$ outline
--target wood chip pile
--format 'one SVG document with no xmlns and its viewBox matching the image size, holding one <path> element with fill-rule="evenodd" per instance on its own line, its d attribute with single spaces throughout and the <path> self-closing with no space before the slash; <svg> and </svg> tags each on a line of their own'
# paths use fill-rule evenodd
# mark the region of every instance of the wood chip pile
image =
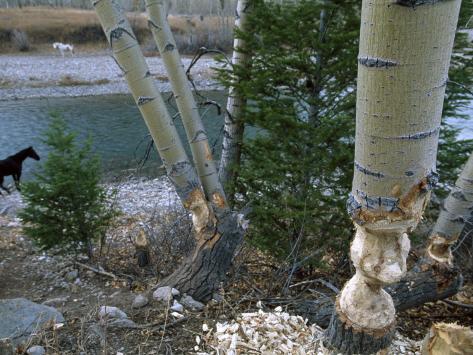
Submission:
<svg viewBox="0 0 473 355">
<path fill-rule="evenodd" d="M 323 329 L 315 325 L 307 325 L 305 320 L 299 316 L 294 316 L 282 311 L 281 307 L 277 307 L 273 312 L 265 312 L 261 310 L 253 313 L 243 313 L 234 321 L 222 323 L 217 323 L 215 329 L 210 329 L 204 324 L 203 328 L 204 332 L 203 339 L 196 338 L 197 344 L 194 350 L 198 351 L 203 340 L 206 347 L 214 350 L 209 352 L 197 352 L 201 355 L 218 354 L 234 355 L 239 354 L 315 354 L 324 354 L 323 350 L 315 350 L 322 348 Z"/>
<path fill-rule="evenodd" d="M 197 355 L 221 355 L 260 354 L 264 355 L 277 354 L 312 355 L 333 355 L 337 354 L 323 346 L 324 330 L 316 325 L 308 325 L 306 320 L 299 316 L 294 316 L 282 311 L 281 307 L 277 307 L 273 312 L 265 312 L 261 310 L 251 313 L 243 313 L 234 321 L 222 323 L 217 323 L 215 328 L 209 328 L 208 324 L 203 324 L 203 337 L 196 336 L 196 345 L 194 349 Z M 381 352 L 380 355 L 395 354 L 405 354 L 420 355 L 420 342 L 414 341 L 397 334 L 390 348 Z"/>
</svg>

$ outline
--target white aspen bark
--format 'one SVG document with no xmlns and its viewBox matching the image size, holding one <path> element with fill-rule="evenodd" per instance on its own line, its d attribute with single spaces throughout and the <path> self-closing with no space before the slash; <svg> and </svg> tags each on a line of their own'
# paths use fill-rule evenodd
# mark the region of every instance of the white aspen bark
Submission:
<svg viewBox="0 0 473 355">
<path fill-rule="evenodd" d="M 224 131 L 219 169 L 219 177 L 221 182 L 224 186 L 235 183 L 236 171 L 240 164 L 241 150 L 243 141 L 244 125 L 241 118 L 246 102 L 245 98 L 238 91 L 234 85 L 230 85 L 226 109 Z M 248 30 L 248 16 L 250 9 L 251 2 L 247 0 L 238 0 L 235 17 L 235 27 L 244 32 Z M 240 51 L 245 45 L 244 41 L 239 38 L 234 38 L 234 49 L 232 59 L 232 66 L 248 66 L 250 57 L 248 54 Z M 229 194 L 229 198 L 232 199 L 233 191 Z"/>
<path fill-rule="evenodd" d="M 345 352 L 374 352 L 389 345 L 395 326 L 395 309 L 391 296 L 382 287 L 399 281 L 406 271 L 406 260 L 410 246 L 408 235 L 417 225 L 430 196 L 430 192 L 437 179 L 435 166 L 441 115 L 451 53 L 461 0 L 363 0 L 362 8 L 358 76 L 355 157 L 352 191 L 347 206 L 356 228 L 356 233 L 351 246 L 351 257 L 356 270 L 355 276 L 347 282 L 336 302 L 336 314 L 329 330 L 329 342 Z"/>
<path fill-rule="evenodd" d="M 430 242 L 427 251 L 427 255 L 434 260 L 438 262 L 449 266 L 453 266 L 453 259 L 451 247 L 458 239 L 467 220 L 470 218 L 473 211 L 473 153 L 469 158 L 455 184 L 442 206 L 440 214 L 437 220 L 430 237 Z"/>
<path fill-rule="evenodd" d="M 181 142 L 172 119 L 168 112 L 160 93 L 156 87 L 138 43 L 129 23 L 117 2 L 113 0 L 99 0 L 92 3 L 98 15 L 104 31 L 112 49 L 115 60 L 124 73 L 130 90 L 152 136 L 160 156 L 166 168 L 167 173 L 173 182 L 184 205 L 189 207 L 192 199 L 197 195 L 202 195 L 199 180 L 189 160 Z"/>
<path fill-rule="evenodd" d="M 216 167 L 209 144 L 207 134 L 199 113 L 197 105 L 192 92 L 190 84 L 187 79 L 179 53 L 167 19 L 165 4 L 163 0 L 146 0 L 146 5 L 149 18 L 148 22 L 168 74 L 172 89 L 185 129 L 192 153 L 196 169 L 208 200 L 216 206 L 220 208 L 227 208 L 225 196 L 222 186 L 218 178 Z"/>
</svg>

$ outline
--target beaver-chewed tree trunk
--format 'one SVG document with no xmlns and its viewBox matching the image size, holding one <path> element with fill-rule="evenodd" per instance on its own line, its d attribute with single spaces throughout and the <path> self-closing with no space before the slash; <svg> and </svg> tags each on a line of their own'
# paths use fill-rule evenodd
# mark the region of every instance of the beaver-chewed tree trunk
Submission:
<svg viewBox="0 0 473 355">
<path fill-rule="evenodd" d="M 195 237 L 197 246 L 190 257 L 185 260 L 184 264 L 162 283 L 176 288 L 202 301 L 208 301 L 215 290 L 219 288 L 231 263 L 235 250 L 242 240 L 243 231 L 237 222 L 237 215 L 230 211 L 222 186 L 219 181 L 208 142 L 206 133 L 201 121 L 188 83 L 182 80 L 182 67 L 172 35 L 164 38 L 166 44 L 163 50 L 163 58 L 171 76 L 171 80 L 193 155 L 195 168 L 188 158 L 177 132 L 173 121 L 155 84 L 135 36 L 117 0 L 98 0 L 93 3 L 113 52 L 114 57 L 124 74 L 131 92 L 141 112 L 156 145 L 167 171 L 185 208 L 191 211 Z M 161 27 L 151 20 L 150 27 L 159 32 Z M 163 5 L 160 1 L 149 1 L 148 5 Z M 162 31 L 168 36 L 171 32 Z M 164 25 L 168 26 L 165 20 Z"/>
<path fill-rule="evenodd" d="M 357 273 L 346 284 L 337 298 L 335 310 L 327 332 L 327 342 L 347 354 L 360 353 L 373 353 L 388 346 L 394 334 L 395 326 L 395 307 L 391 297 L 382 287 L 398 282 L 406 272 L 406 260 L 410 245 L 407 234 L 416 227 L 430 196 L 430 192 L 437 179 L 435 166 L 443 99 L 456 26 L 461 1 L 423 1 L 363 0 L 362 10 L 358 75 L 355 156 L 352 192 L 347 204 L 350 215 L 355 224 L 356 232 L 351 248 L 351 257 Z"/>
</svg>

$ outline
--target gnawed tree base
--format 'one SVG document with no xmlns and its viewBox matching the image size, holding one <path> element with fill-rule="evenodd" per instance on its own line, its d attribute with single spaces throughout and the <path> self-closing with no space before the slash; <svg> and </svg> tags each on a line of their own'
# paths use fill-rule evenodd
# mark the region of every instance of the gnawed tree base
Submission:
<svg viewBox="0 0 473 355">
<path fill-rule="evenodd" d="M 374 353 L 389 346 L 395 334 L 395 323 L 383 329 L 362 329 L 354 324 L 341 312 L 338 297 L 335 302 L 336 309 L 331 318 L 329 326 L 326 333 L 326 344 L 336 348 L 344 354 L 360 354 L 358 353 L 369 354 Z"/>
<path fill-rule="evenodd" d="M 432 302 L 444 299 L 453 296 L 459 291 L 463 284 L 463 278 L 457 267 L 448 268 L 435 263 L 431 263 L 423 259 L 399 282 L 385 289 L 391 296 L 397 312 L 417 307 L 427 302 Z M 328 328 L 333 312 L 334 302 L 332 298 L 328 297 L 313 301 L 303 301 L 297 307 L 297 313 L 308 319 L 310 323 L 314 323 L 324 328 Z"/>
<path fill-rule="evenodd" d="M 196 248 L 175 272 L 160 282 L 159 286 L 170 286 L 176 288 L 183 294 L 185 293 L 200 301 L 205 302 L 209 301 L 212 297 L 213 293 L 218 290 L 223 282 L 230 267 L 236 250 L 242 243 L 244 231 L 238 224 L 236 214 L 228 212 L 226 212 L 217 216 L 216 228 L 212 236 L 206 240 L 198 240 Z"/>
</svg>

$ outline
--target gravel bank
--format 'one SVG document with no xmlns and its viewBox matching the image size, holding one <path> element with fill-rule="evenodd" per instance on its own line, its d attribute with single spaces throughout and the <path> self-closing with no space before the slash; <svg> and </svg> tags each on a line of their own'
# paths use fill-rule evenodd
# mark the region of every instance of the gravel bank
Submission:
<svg viewBox="0 0 473 355">
<path fill-rule="evenodd" d="M 162 176 L 154 179 L 138 178 L 134 178 L 118 183 L 108 183 L 106 186 L 117 191 L 117 205 L 122 212 L 128 215 L 151 215 L 159 210 L 173 210 L 181 209 L 183 208 L 172 184 L 166 176 Z M 0 216 L 7 216 L 15 218 L 18 211 L 24 207 L 24 204 L 20 193 L 16 189 L 10 194 L 6 195 L 3 191 L 3 196 L 0 196 Z M 9 184 L 10 189 L 14 187 Z"/>
<path fill-rule="evenodd" d="M 7 55 L 0 56 L 0 100 L 48 97 L 64 97 L 85 96 L 129 93 L 128 88 L 124 78 L 118 66 L 110 55 L 104 54 L 100 55 L 79 55 L 62 57 L 58 55 L 17 56 Z M 192 75 L 197 88 L 201 90 L 208 90 L 219 89 L 218 85 L 213 79 L 213 72 L 212 68 L 218 65 L 211 57 L 204 57 L 192 68 Z M 164 92 L 170 90 L 162 60 L 158 57 L 147 57 L 146 60 L 150 68 L 151 74 L 155 76 L 160 90 Z M 187 68 L 190 63 L 191 58 L 183 58 L 183 64 Z"/>
</svg>

